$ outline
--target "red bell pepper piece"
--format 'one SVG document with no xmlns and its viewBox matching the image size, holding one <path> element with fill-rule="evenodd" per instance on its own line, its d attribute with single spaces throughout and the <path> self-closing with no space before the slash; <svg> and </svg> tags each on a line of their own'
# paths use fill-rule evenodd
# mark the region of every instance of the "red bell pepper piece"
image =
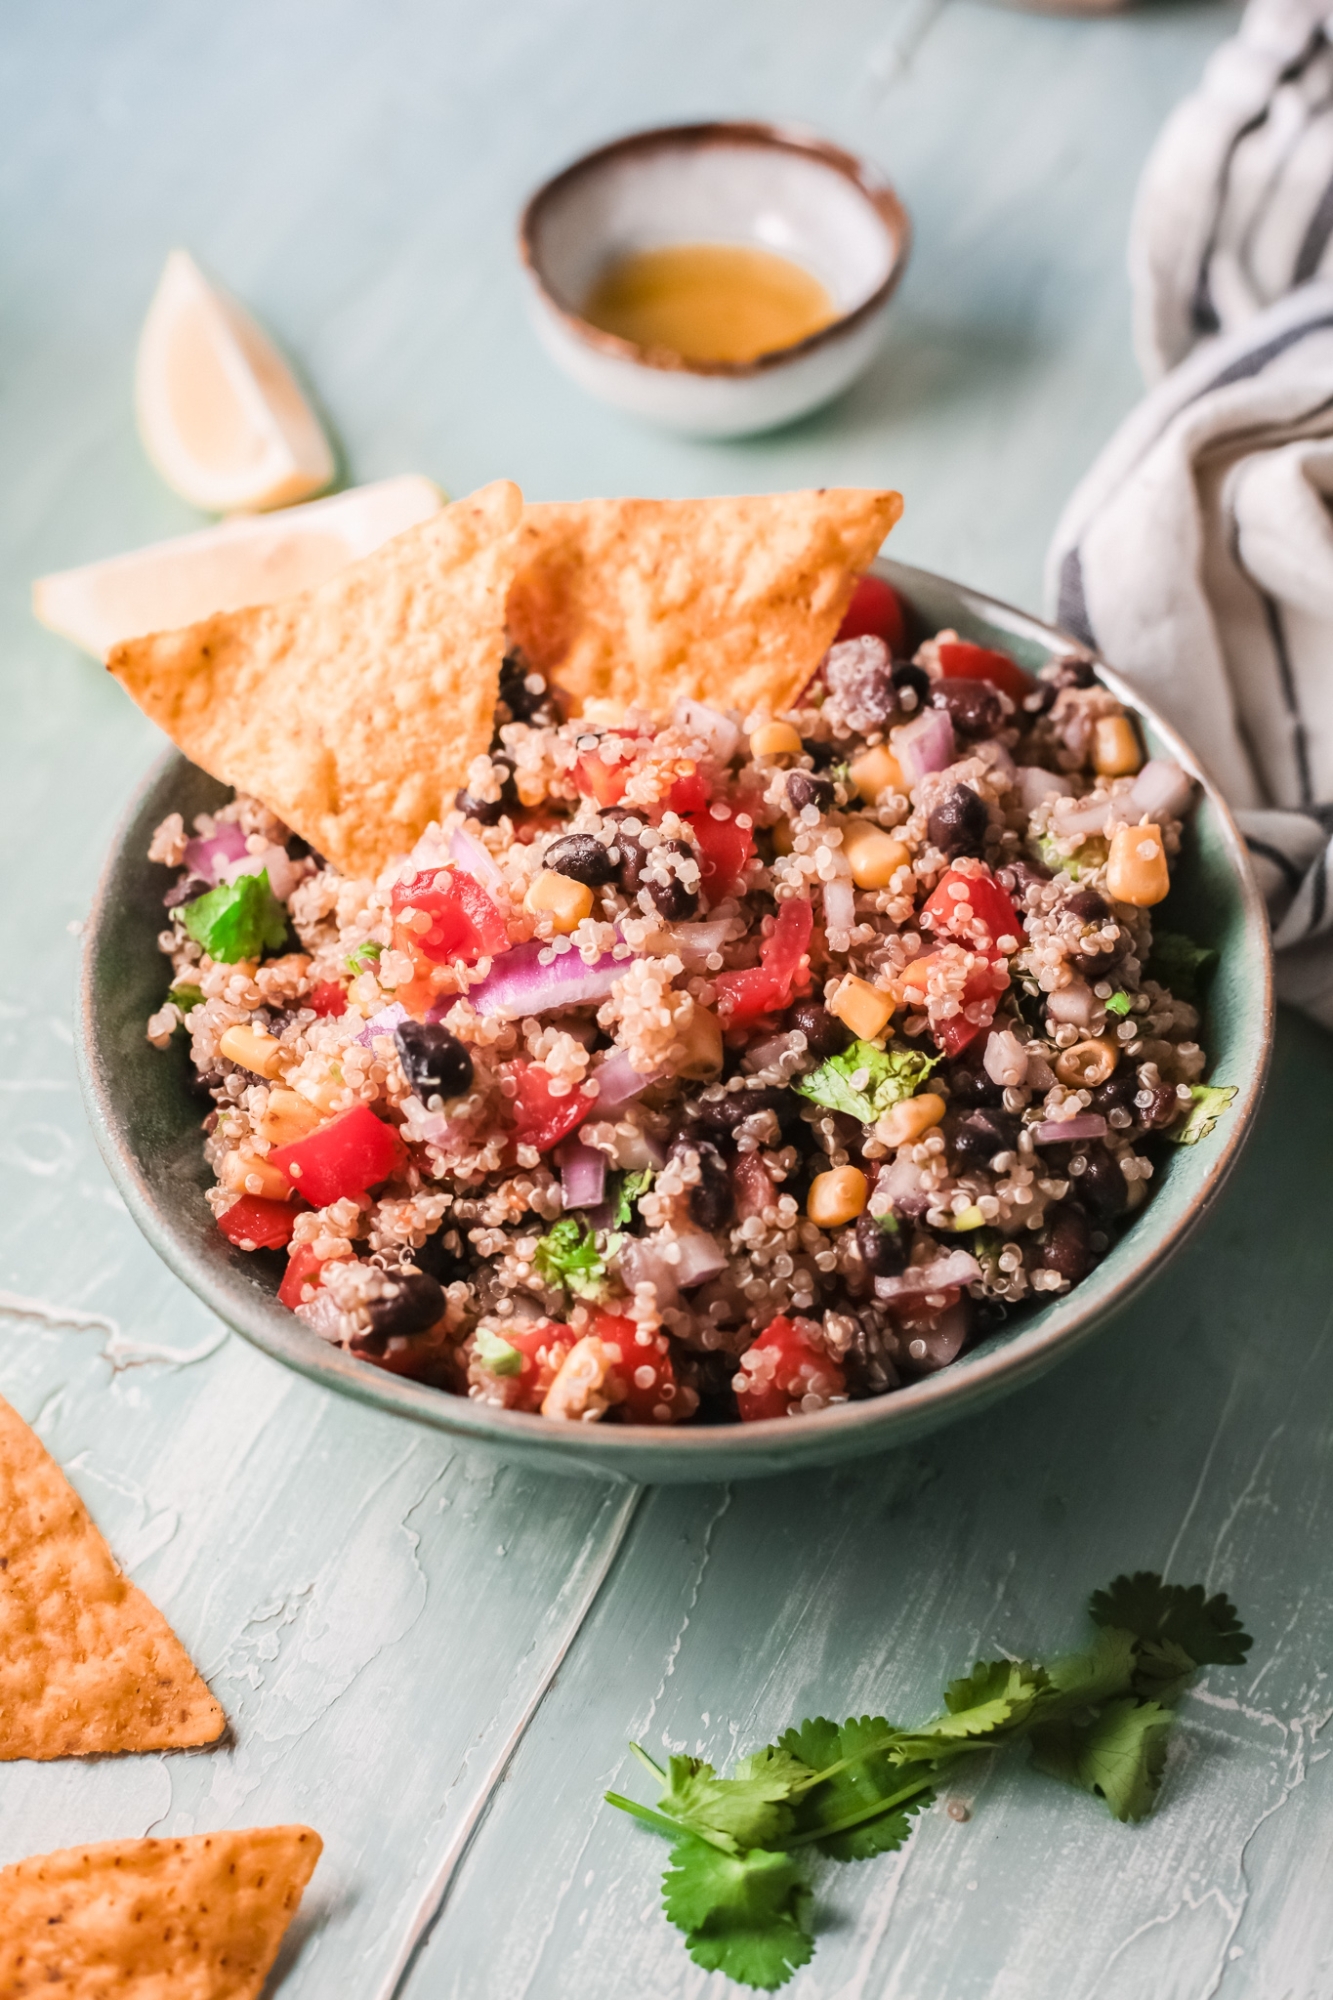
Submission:
<svg viewBox="0 0 1333 2000">
<path fill-rule="evenodd" d="M 847 1380 L 835 1361 L 810 1343 L 803 1330 L 784 1316 L 776 1317 L 741 1358 L 742 1370 L 755 1386 L 737 1392 L 737 1403 L 742 1422 L 787 1415 L 808 1392 L 827 1396 L 844 1394 Z"/>
<path fill-rule="evenodd" d="M 901 600 L 889 584 L 875 574 L 866 574 L 858 579 L 847 610 L 837 634 L 837 641 L 872 635 L 881 638 L 894 656 L 900 656 L 906 651 L 906 622 Z"/>
<path fill-rule="evenodd" d="M 305 1243 L 290 1251 L 288 1264 L 277 1295 L 280 1302 L 291 1310 L 303 1303 L 303 1288 L 307 1286 L 319 1286 L 323 1260 L 315 1253 L 312 1245 Z"/>
<path fill-rule="evenodd" d="M 785 1008 L 805 981 L 802 968 L 814 921 L 810 903 L 798 897 L 783 902 L 773 933 L 761 945 L 761 965 L 735 972 L 718 974 L 715 983 L 726 1002 L 722 1013 L 726 1027 L 750 1026 L 762 1016 Z"/>
<path fill-rule="evenodd" d="M 576 761 L 574 772 L 575 785 L 582 795 L 592 799 L 602 810 L 618 804 L 623 795 L 628 776 L 628 763 L 607 764 L 597 750 L 580 754 Z"/>
<path fill-rule="evenodd" d="M 415 952 L 438 964 L 459 960 L 469 965 L 507 949 L 508 937 L 504 919 L 481 885 L 465 871 L 454 869 L 426 870 L 394 886 L 390 903 L 399 920 L 395 924 L 395 944 L 399 949 Z M 428 915 L 430 926 L 424 931 L 402 922 L 402 913 L 410 909 Z"/>
<path fill-rule="evenodd" d="M 284 1201 L 244 1194 L 218 1218 L 218 1229 L 232 1243 L 249 1250 L 283 1248 L 290 1242 L 297 1214 L 307 1204 Z"/>
<path fill-rule="evenodd" d="M 581 1123 L 591 1108 L 589 1098 L 576 1088 L 566 1096 L 554 1097 L 551 1091 L 552 1080 L 547 1070 L 536 1064 L 516 1062 L 508 1066 L 507 1073 L 515 1082 L 516 1094 L 512 1102 L 512 1143 L 534 1147 L 541 1152 L 549 1151 Z"/>
<path fill-rule="evenodd" d="M 938 646 L 938 656 L 943 677 L 986 681 L 1018 703 L 1034 689 L 1035 682 L 1008 654 L 964 641 L 945 641 Z"/>
<path fill-rule="evenodd" d="M 303 1138 L 275 1150 L 267 1157 L 311 1204 L 321 1208 L 345 1197 L 356 1197 L 391 1177 L 405 1158 L 405 1148 L 395 1129 L 380 1120 L 368 1106 L 359 1104 Z"/>
<path fill-rule="evenodd" d="M 734 818 L 716 819 L 707 811 L 687 815 L 698 851 L 703 888 L 710 902 L 716 903 L 731 894 L 740 893 L 744 871 L 754 852 L 753 830 L 739 826 Z"/>
<path fill-rule="evenodd" d="M 707 779 L 696 769 L 681 772 L 674 781 L 667 795 L 666 804 L 668 809 L 682 816 L 705 811 L 710 797 Z"/>
<path fill-rule="evenodd" d="M 338 981 L 321 981 L 314 986 L 309 997 L 309 1004 L 318 1017 L 339 1017 L 345 1012 L 347 1003 L 345 989 Z"/>
<path fill-rule="evenodd" d="M 989 873 L 973 876 L 950 868 L 922 907 L 921 916 L 939 937 L 954 936 L 980 949 L 981 942 L 973 931 L 963 927 L 958 916 L 960 907 L 971 908 L 973 921 L 982 925 L 991 946 L 1002 937 L 1022 938 L 1022 922 L 1008 893 Z"/>
</svg>

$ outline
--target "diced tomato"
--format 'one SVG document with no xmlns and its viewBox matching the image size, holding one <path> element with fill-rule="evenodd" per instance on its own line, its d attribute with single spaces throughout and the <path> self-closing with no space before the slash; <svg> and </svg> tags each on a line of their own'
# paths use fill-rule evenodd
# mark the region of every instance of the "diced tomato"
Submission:
<svg viewBox="0 0 1333 2000">
<path fill-rule="evenodd" d="M 809 1393 L 827 1397 L 844 1394 L 847 1380 L 838 1365 L 811 1341 L 805 1328 L 779 1315 L 740 1358 L 743 1373 L 753 1386 L 737 1392 L 737 1404 L 742 1421 L 785 1416 Z"/>
<path fill-rule="evenodd" d="M 962 1014 L 950 1017 L 932 1030 L 936 1045 L 949 1057 L 957 1056 L 980 1034 L 989 1028 L 994 1010 L 993 1001 L 986 1019 L 977 1023 L 972 1023 Z"/>
<path fill-rule="evenodd" d="M 405 1157 L 405 1148 L 395 1129 L 380 1120 L 368 1106 L 359 1104 L 303 1138 L 273 1151 L 268 1157 L 310 1203 L 321 1208 L 345 1197 L 355 1197 L 386 1180 L 399 1168 Z"/>
<path fill-rule="evenodd" d="M 602 809 L 618 804 L 623 795 L 628 776 L 628 763 L 607 764 L 598 751 L 580 753 L 576 761 L 574 773 L 576 787 L 584 796 L 590 798 Z"/>
<path fill-rule="evenodd" d="M 346 992 L 338 981 L 324 981 L 316 984 L 309 995 L 309 1004 L 318 1017 L 340 1017 L 346 1010 Z"/>
<path fill-rule="evenodd" d="M 1035 681 L 1006 653 L 962 641 L 946 641 L 937 648 L 943 677 L 986 681 L 1018 703 L 1034 689 Z"/>
<path fill-rule="evenodd" d="M 561 1323 L 544 1319 L 522 1325 L 506 1324 L 502 1337 L 523 1357 L 518 1378 L 507 1378 L 516 1384 L 507 1399 L 508 1407 L 530 1412 L 538 1412 L 560 1367 L 575 1343 L 576 1337 L 571 1328 Z"/>
<path fill-rule="evenodd" d="M 666 806 L 681 816 L 701 812 L 707 807 L 709 799 L 709 788 L 706 779 L 697 769 L 682 770 L 673 783 L 667 795 Z"/>
<path fill-rule="evenodd" d="M 906 651 L 906 622 L 901 601 L 888 582 L 873 574 L 865 574 L 858 579 L 848 608 L 837 634 L 838 641 L 864 636 L 881 637 L 895 656 L 901 656 Z"/>
<path fill-rule="evenodd" d="M 290 1252 L 287 1268 L 278 1291 L 279 1302 L 291 1309 L 303 1303 L 303 1286 L 319 1286 L 323 1260 L 314 1251 L 313 1246 L 307 1243 Z"/>
<path fill-rule="evenodd" d="M 426 870 L 394 886 L 391 901 L 395 914 L 394 941 L 397 948 L 421 954 L 437 965 L 460 959 L 468 965 L 507 949 L 508 938 L 504 919 L 479 882 L 461 869 Z M 410 909 L 430 917 L 429 928 L 422 930 L 403 921 L 403 913 Z"/>
<path fill-rule="evenodd" d="M 956 935 L 968 942 L 980 943 L 974 933 L 959 928 L 957 914 L 960 907 L 969 906 L 975 919 L 983 926 L 991 943 L 995 945 L 1001 937 L 1022 938 L 1021 921 L 1010 896 L 989 873 L 973 876 L 950 868 L 923 906 L 921 914 L 938 936 Z"/>
<path fill-rule="evenodd" d="M 296 1216 L 306 1204 L 247 1195 L 242 1196 L 218 1218 L 218 1229 L 232 1243 L 247 1249 L 273 1249 L 285 1247 L 290 1241 L 295 1225 Z"/>
<path fill-rule="evenodd" d="M 977 950 L 964 985 L 961 1012 L 931 1024 L 931 1031 L 938 1046 L 949 1056 L 957 1055 L 991 1024 L 999 995 L 1008 983 L 1007 971 L 996 971 L 1005 965 L 1000 955 Z M 925 994 L 932 968 L 940 955 L 930 952 L 911 962 L 901 976 L 901 983 L 910 993 Z M 974 1020 L 967 1017 L 970 1008 L 981 1017 Z"/>
<path fill-rule="evenodd" d="M 702 883 L 709 901 L 715 903 L 732 894 L 739 893 L 743 885 L 744 871 L 754 852 L 753 830 L 739 826 L 735 818 L 715 819 L 708 811 L 688 814 L 688 822 L 693 832 L 699 855 Z"/>
<path fill-rule="evenodd" d="M 516 1083 L 516 1095 L 512 1102 L 513 1121 L 512 1132 L 513 1143 L 534 1147 L 541 1152 L 549 1151 L 580 1124 L 591 1108 L 589 1098 L 577 1089 L 562 1097 L 552 1096 L 552 1080 L 548 1072 L 538 1064 L 516 1062 L 508 1066 L 507 1073 Z"/>
<path fill-rule="evenodd" d="M 624 1395 L 612 1405 L 623 1422 L 659 1425 L 670 1420 L 679 1397 L 674 1369 L 667 1339 L 662 1333 L 652 1334 L 646 1344 L 639 1344 L 637 1323 L 628 1317 L 597 1312 L 593 1332 L 606 1346 L 618 1349 L 622 1358 L 620 1364 L 613 1364 L 613 1372 Z"/>
<path fill-rule="evenodd" d="M 808 968 L 803 971 L 803 960 L 808 949 L 814 918 L 808 901 L 797 897 L 782 903 L 773 933 L 762 943 L 760 966 L 718 975 L 715 982 L 726 1003 L 722 1013 L 727 1028 L 750 1026 L 764 1015 L 785 1008 L 808 981 Z"/>
</svg>

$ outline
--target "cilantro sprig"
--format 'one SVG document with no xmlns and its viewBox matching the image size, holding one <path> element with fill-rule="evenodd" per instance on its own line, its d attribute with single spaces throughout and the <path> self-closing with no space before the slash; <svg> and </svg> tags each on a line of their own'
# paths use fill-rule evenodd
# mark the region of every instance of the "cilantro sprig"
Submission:
<svg viewBox="0 0 1333 2000">
<path fill-rule="evenodd" d="M 700 1758 L 672 1755 L 664 1770 L 636 1743 L 630 1749 L 661 1789 L 655 1808 L 613 1791 L 606 1801 L 673 1841 L 663 1883 L 663 1907 L 697 1965 L 757 1989 L 775 1990 L 814 1954 L 813 1898 L 800 1858 L 806 1847 L 839 1862 L 866 1860 L 900 1848 L 941 1784 L 974 1757 L 1027 1740 L 1034 1769 L 1102 1798 L 1116 1820 L 1135 1822 L 1151 1811 L 1162 1778 L 1175 1704 L 1203 1665 L 1241 1665 L 1252 1643 L 1228 1599 L 1140 1572 L 1094 1594 L 1087 1610 L 1098 1630 L 1087 1651 L 1042 1665 L 1022 1660 L 982 1661 L 946 1689 L 941 1713 L 914 1730 L 879 1717 L 808 1719 L 766 1747 L 740 1760 L 729 1778 Z"/>
<path fill-rule="evenodd" d="M 286 912 L 271 891 L 267 869 L 239 876 L 233 883 L 223 883 L 181 907 L 180 918 L 187 935 L 206 950 L 215 961 L 230 963 L 259 958 L 265 950 L 278 951 L 287 939 Z"/>
<path fill-rule="evenodd" d="M 841 1053 L 828 1059 L 792 1086 L 802 1096 L 829 1109 L 847 1114 L 868 1125 L 898 1102 L 915 1094 L 939 1061 L 914 1050 L 895 1047 L 882 1048 L 858 1039 Z"/>
<path fill-rule="evenodd" d="M 598 1247 L 594 1231 L 578 1216 L 570 1215 L 557 1220 L 537 1244 L 533 1260 L 539 1274 L 551 1288 L 562 1287 L 578 1297 L 599 1297 L 606 1275 L 606 1263 Z"/>
</svg>

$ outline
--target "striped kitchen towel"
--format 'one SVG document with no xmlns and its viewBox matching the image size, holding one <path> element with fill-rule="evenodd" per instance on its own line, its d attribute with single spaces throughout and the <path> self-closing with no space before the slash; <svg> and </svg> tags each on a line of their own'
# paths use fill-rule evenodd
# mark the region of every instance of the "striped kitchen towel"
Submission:
<svg viewBox="0 0 1333 2000">
<path fill-rule="evenodd" d="M 1267 900 L 1277 949 L 1278 993 L 1333 1027 L 1333 508 L 1333 281 L 1305 281 L 1268 303 L 1219 285 L 1217 251 L 1196 261 L 1188 311 L 1202 315 L 1208 300 L 1226 331 L 1216 332 L 1175 312 L 1187 293 L 1178 273 L 1170 312 L 1157 295 L 1143 303 L 1146 263 L 1136 262 L 1141 324 L 1165 329 L 1161 359 L 1189 350 L 1124 422 L 1071 498 L 1056 530 L 1048 567 L 1048 597 L 1056 620 L 1135 682 L 1189 742 L 1234 809 Z M 1145 175 L 1145 189 L 1160 183 L 1162 153 L 1177 154 L 1188 120 L 1176 112 Z M 1287 20 L 1298 10 L 1286 0 L 1257 0 L 1244 21 L 1251 38 L 1259 15 Z M 1238 90 L 1232 107 L 1247 136 L 1260 131 L 1265 112 Z M 1195 228 L 1196 240 L 1235 246 L 1236 237 L 1216 216 Z M 1333 175 L 1333 74 L 1322 71 L 1327 88 L 1326 175 Z M 1272 107 L 1293 85 L 1289 64 L 1273 72 Z M 1223 50 L 1210 67 L 1210 81 L 1227 74 Z M 1219 158 L 1216 129 L 1209 125 L 1209 162 Z M 1288 195 L 1262 212 L 1276 223 Z M 1220 150 L 1234 163 L 1243 141 Z"/>
</svg>

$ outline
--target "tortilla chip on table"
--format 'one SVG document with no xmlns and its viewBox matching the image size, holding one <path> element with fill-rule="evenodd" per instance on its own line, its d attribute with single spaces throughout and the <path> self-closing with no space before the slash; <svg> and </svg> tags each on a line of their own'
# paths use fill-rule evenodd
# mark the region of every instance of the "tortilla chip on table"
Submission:
<svg viewBox="0 0 1333 2000">
<path fill-rule="evenodd" d="M 866 569 L 901 513 L 901 495 L 882 489 L 836 489 L 692 500 L 607 499 L 526 505 L 519 535 L 520 563 L 509 593 L 509 634 L 535 667 L 565 687 L 580 703 L 607 699 L 663 715 L 680 694 L 728 708 L 781 710 L 793 704 L 836 635 L 858 575 Z"/>
<path fill-rule="evenodd" d="M 48 1758 L 193 1747 L 215 1741 L 226 1728 L 226 1718 L 162 1614 L 121 1571 L 78 1495 L 27 1424 L 0 1397 L 0 1760 Z"/>
<path fill-rule="evenodd" d="M 0 1869 L 0 2000 L 61 1996 L 63 2000 L 256 2000 L 322 1850 L 321 1837 L 308 1827 L 292 1824 L 171 1839 L 130 1839 L 59 1850 Z"/>
<path fill-rule="evenodd" d="M 465 782 L 469 762 L 489 748 L 504 648 L 505 599 L 516 562 L 521 493 L 511 482 L 497 481 L 405 532 L 315 590 L 284 602 L 216 615 L 181 631 L 132 640 L 113 648 L 106 663 L 138 704 L 192 760 L 221 781 L 258 797 L 345 874 L 372 875 L 409 848 Z"/>
</svg>

